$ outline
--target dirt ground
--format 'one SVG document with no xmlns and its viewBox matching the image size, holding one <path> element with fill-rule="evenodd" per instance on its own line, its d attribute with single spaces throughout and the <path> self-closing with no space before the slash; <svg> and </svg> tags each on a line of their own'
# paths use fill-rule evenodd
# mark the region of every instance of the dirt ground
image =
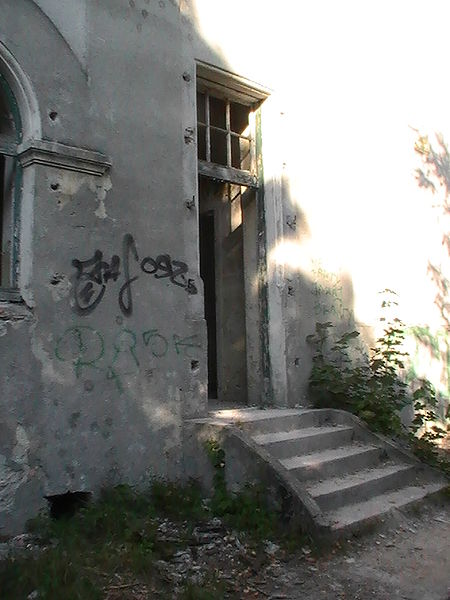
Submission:
<svg viewBox="0 0 450 600">
<path fill-rule="evenodd" d="M 358 540 L 354 539 L 347 542 L 342 550 L 333 555 L 316 559 L 298 556 L 278 566 L 278 576 L 273 578 L 268 586 L 254 584 L 264 596 L 273 600 L 278 599 L 338 600 L 342 599 L 355 600 L 359 599 L 388 600 L 394 599 L 411 600 L 450 600 L 450 505 L 429 505 L 422 510 L 420 515 L 410 516 L 397 515 L 396 522 Z"/>
<path fill-rule="evenodd" d="M 154 575 L 147 583 L 138 578 L 124 577 L 123 573 L 104 573 L 104 600 L 185 600 L 346 600 L 450 600 L 450 503 L 448 499 L 439 504 L 427 504 L 417 513 L 406 515 L 400 513 L 370 534 L 350 539 L 319 552 L 305 542 L 290 554 L 278 544 L 268 540 L 255 543 L 226 525 L 217 517 L 194 524 L 186 522 L 176 523 L 167 518 L 159 519 L 157 538 L 160 544 L 176 544 L 177 552 L 168 552 L 166 558 L 157 560 L 153 565 Z M 32 552 L 38 551 L 32 536 L 25 534 L 0 545 L 0 558 L 10 550 Z M 41 596 L 36 590 L 26 597 L 13 600 L 38 600 Z"/>
</svg>

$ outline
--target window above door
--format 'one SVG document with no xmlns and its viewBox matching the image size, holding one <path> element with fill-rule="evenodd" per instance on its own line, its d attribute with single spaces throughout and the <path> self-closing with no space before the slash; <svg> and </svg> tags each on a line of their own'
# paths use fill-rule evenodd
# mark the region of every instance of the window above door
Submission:
<svg viewBox="0 0 450 600">
<path fill-rule="evenodd" d="M 214 179 L 257 188 L 255 141 L 255 123 L 254 114 L 260 103 L 268 94 L 261 89 L 250 87 L 243 79 L 227 73 L 216 68 L 202 64 L 197 64 L 197 150 L 199 174 Z"/>
</svg>

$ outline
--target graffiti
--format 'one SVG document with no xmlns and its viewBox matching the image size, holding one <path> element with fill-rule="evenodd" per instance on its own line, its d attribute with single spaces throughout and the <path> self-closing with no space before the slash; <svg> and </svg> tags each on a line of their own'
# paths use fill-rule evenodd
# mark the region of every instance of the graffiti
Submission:
<svg viewBox="0 0 450 600">
<path fill-rule="evenodd" d="M 142 333 L 143 342 L 145 346 L 150 347 L 150 350 L 153 356 L 159 358 L 166 356 L 169 346 L 169 344 L 166 338 L 160 334 L 159 334 L 157 329 L 151 329 Z"/>
<path fill-rule="evenodd" d="M 348 308 L 344 306 L 343 293 L 343 285 L 340 276 L 335 273 L 331 273 L 327 271 L 320 266 L 316 266 L 312 271 L 314 278 L 312 292 L 315 298 L 314 308 L 315 316 L 319 318 L 329 318 L 334 316 L 340 320 L 347 321 L 351 321 L 353 316 L 352 311 Z"/>
<path fill-rule="evenodd" d="M 122 259 L 117 255 L 112 256 L 110 263 L 104 260 L 102 251 L 96 249 L 92 258 L 82 261 L 75 258 L 71 261 L 76 270 L 74 277 L 74 311 L 82 317 L 93 312 L 103 299 L 109 281 L 117 282 L 119 276 L 123 275 L 124 281 L 118 292 L 118 304 L 123 315 L 131 316 L 133 312 L 133 304 L 132 285 L 143 274 L 152 276 L 156 279 L 162 279 L 167 278 L 173 285 L 183 288 L 190 294 L 197 294 L 197 290 L 193 279 L 187 278 L 188 266 L 184 262 L 172 259 L 170 255 L 164 254 L 157 255 L 155 259 L 149 255 L 140 260 L 135 240 L 132 235 L 127 232 L 122 239 Z M 137 269 L 138 274 L 132 274 L 132 267 L 133 263 Z M 123 272 L 119 271 L 122 262 Z"/>
<path fill-rule="evenodd" d="M 138 334 L 129 328 L 122 328 L 113 336 L 112 343 L 106 344 L 103 334 L 91 326 L 75 325 L 66 329 L 56 342 L 54 352 L 56 359 L 62 362 L 71 364 L 76 378 L 80 379 L 90 373 L 92 369 L 103 374 L 107 381 L 113 381 L 119 393 L 123 392 L 123 377 L 137 374 L 143 366 L 148 379 L 154 372 L 152 360 L 162 359 L 172 352 L 177 356 L 184 356 L 191 359 L 195 358 L 196 350 L 202 349 L 198 335 L 192 335 L 185 337 L 175 334 L 168 337 L 161 334 L 158 329 L 147 329 Z"/>
<path fill-rule="evenodd" d="M 74 259 L 71 264 L 76 268 L 77 272 L 75 278 L 74 294 L 76 311 L 80 314 L 88 314 L 94 310 L 101 301 L 105 292 L 107 282 L 112 278 L 115 282 L 120 274 L 119 270 L 120 258 L 116 255 L 113 256 L 110 264 L 104 261 L 102 251 L 96 250 L 93 257 L 85 261 Z"/>
<path fill-rule="evenodd" d="M 68 328 L 57 342 L 55 349 L 55 357 L 62 362 L 71 361 L 74 367 L 75 374 L 78 379 L 81 375 L 84 367 L 98 368 L 96 363 L 103 358 L 105 347 L 103 338 L 101 334 L 93 328 L 89 326 L 76 326 Z"/>
</svg>

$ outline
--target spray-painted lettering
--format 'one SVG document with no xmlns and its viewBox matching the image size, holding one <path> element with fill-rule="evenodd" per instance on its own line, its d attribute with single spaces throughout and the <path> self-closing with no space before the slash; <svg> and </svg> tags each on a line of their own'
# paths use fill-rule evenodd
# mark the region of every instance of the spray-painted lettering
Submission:
<svg viewBox="0 0 450 600">
<path fill-rule="evenodd" d="M 76 378 L 81 379 L 92 369 L 103 374 L 108 381 L 113 381 L 118 391 L 123 392 L 123 377 L 139 374 L 142 367 L 148 373 L 154 359 L 162 359 L 172 352 L 177 356 L 183 356 L 189 358 L 198 358 L 197 352 L 201 347 L 198 335 L 191 335 L 184 337 L 176 334 L 166 337 L 155 328 L 142 331 L 139 335 L 134 331 L 128 328 L 122 328 L 113 337 L 111 343 L 107 344 L 103 334 L 91 326 L 75 325 L 66 329 L 56 342 L 54 352 L 55 356 L 60 362 L 71 363 Z"/>
<path fill-rule="evenodd" d="M 168 278 L 171 283 L 186 290 L 190 294 L 196 294 L 197 290 L 193 279 L 188 278 L 188 265 L 180 260 L 173 260 L 169 254 L 160 254 L 155 257 L 147 256 L 140 259 L 135 240 L 131 234 L 126 233 L 122 241 L 122 259 L 117 255 L 113 255 L 110 264 L 103 259 L 103 253 L 97 249 L 92 257 L 84 261 L 73 259 L 72 264 L 76 270 L 74 277 L 74 311 L 81 316 L 89 315 L 101 302 L 105 294 L 107 285 L 110 280 L 116 282 L 121 274 L 124 280 L 118 292 L 118 304 L 123 315 L 130 316 L 133 312 L 133 284 L 139 279 L 141 274 L 153 275 L 155 279 Z M 122 273 L 119 269 L 122 262 Z"/>
</svg>

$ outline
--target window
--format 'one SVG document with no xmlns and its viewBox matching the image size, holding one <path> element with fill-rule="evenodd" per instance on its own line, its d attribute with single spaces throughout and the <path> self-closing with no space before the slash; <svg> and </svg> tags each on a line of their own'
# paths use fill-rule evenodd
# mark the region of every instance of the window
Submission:
<svg viewBox="0 0 450 600">
<path fill-rule="evenodd" d="M 241 77 L 204 63 L 197 62 L 197 141 L 198 171 L 199 175 L 212 179 L 253 188 L 257 187 L 256 166 L 255 128 L 256 115 L 261 104 L 268 96 L 267 90 Z"/>
<path fill-rule="evenodd" d="M 253 148 L 254 142 L 252 138 L 249 120 L 251 107 L 232 101 L 228 98 L 218 98 L 211 94 L 209 90 L 197 93 L 197 112 L 198 158 L 204 161 L 251 172 L 253 168 Z"/>
<path fill-rule="evenodd" d="M 20 141 L 20 120 L 15 99 L 7 83 L 0 74 L 0 286 L 2 299 L 14 299 L 14 291 L 17 287 L 18 265 L 18 232 L 19 220 L 18 216 L 20 185 L 20 169 L 17 158 L 17 148 Z"/>
</svg>

